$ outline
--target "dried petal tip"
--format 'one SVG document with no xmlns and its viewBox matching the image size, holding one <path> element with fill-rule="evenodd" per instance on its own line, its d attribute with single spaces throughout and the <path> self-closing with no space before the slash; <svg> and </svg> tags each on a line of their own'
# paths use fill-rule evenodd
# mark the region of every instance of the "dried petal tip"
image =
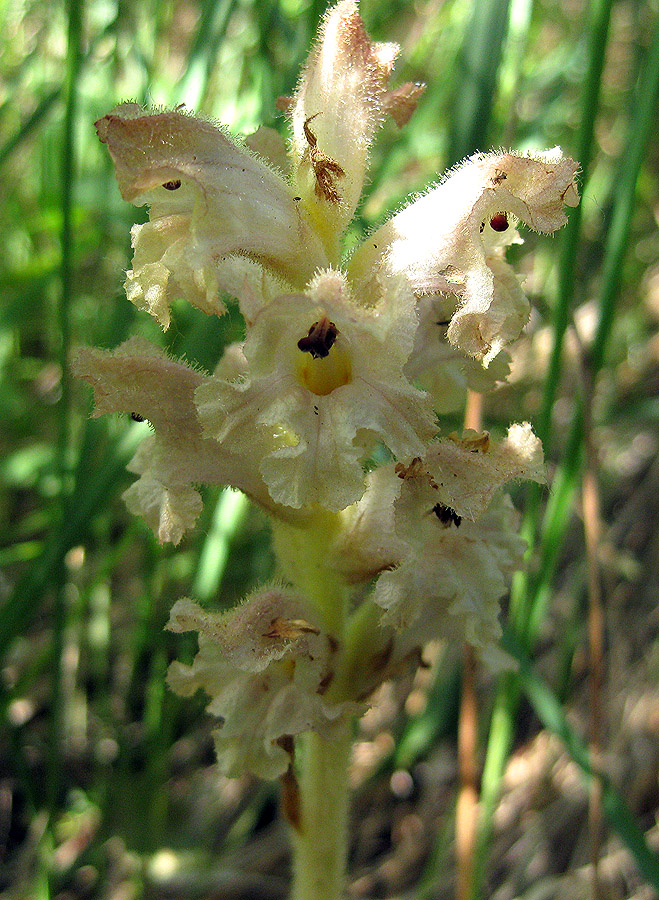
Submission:
<svg viewBox="0 0 659 900">
<path fill-rule="evenodd" d="M 386 111 L 392 118 L 398 127 L 401 128 L 408 122 L 416 108 L 419 101 L 426 89 L 426 84 L 410 83 L 402 84 L 400 87 L 388 92 L 385 98 L 384 107 Z"/>
</svg>

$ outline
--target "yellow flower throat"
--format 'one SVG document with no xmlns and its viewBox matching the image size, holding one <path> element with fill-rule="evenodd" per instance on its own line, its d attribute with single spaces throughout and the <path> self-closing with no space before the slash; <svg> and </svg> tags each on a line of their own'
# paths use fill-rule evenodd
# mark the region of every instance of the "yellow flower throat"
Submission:
<svg viewBox="0 0 659 900">
<path fill-rule="evenodd" d="M 298 341 L 298 348 L 301 352 L 297 360 L 297 372 L 300 383 L 314 394 L 324 396 L 341 386 L 350 383 L 352 376 L 350 357 L 341 347 L 335 345 L 338 334 L 336 326 L 324 315 L 320 320 L 312 325 L 307 335 Z"/>
</svg>

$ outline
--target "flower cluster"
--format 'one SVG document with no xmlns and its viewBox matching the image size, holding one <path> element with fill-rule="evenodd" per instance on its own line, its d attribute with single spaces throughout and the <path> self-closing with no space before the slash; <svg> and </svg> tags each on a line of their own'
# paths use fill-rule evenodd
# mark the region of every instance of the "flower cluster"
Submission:
<svg viewBox="0 0 659 900">
<path fill-rule="evenodd" d="M 212 698 L 209 709 L 223 724 L 216 734 L 219 759 L 231 774 L 246 769 L 267 777 L 283 773 L 289 764 L 291 737 L 307 729 L 327 730 L 433 636 L 471 641 L 493 665 L 499 665 L 497 605 L 522 557 L 524 544 L 514 533 L 515 510 L 499 489 L 514 478 L 543 480 L 542 450 L 528 425 L 514 426 L 500 443 L 483 433 L 441 438 L 437 415 L 462 405 L 467 386 L 483 392 L 507 375 L 507 348 L 528 321 L 529 305 L 505 253 L 518 240 L 517 223 L 548 233 L 566 223 L 564 207 L 577 204 L 576 164 L 557 149 L 533 154 L 503 152 L 473 156 L 397 213 L 345 258 L 342 240 L 360 199 L 371 142 L 388 115 L 401 127 L 410 117 L 424 89 L 418 85 L 388 86 L 398 46 L 371 42 L 353 0 L 344 0 L 328 12 L 294 96 L 279 101 L 293 128 L 289 148 L 274 130 L 263 128 L 240 142 L 215 124 L 180 111 L 148 111 L 124 103 L 96 123 L 100 139 L 110 150 L 123 198 L 151 209 L 148 223 L 132 228 L 133 265 L 126 278 L 127 298 L 168 328 L 172 299 L 183 297 L 208 315 L 223 315 L 225 294 L 237 297 L 247 330 L 244 343 L 228 346 L 214 374 L 204 374 L 133 338 L 112 352 L 82 348 L 75 359 L 76 372 L 95 387 L 96 414 L 126 410 L 149 420 L 153 429 L 130 466 L 140 479 L 125 494 L 130 511 L 142 514 L 163 541 L 178 542 L 202 509 L 197 483 L 222 483 L 239 488 L 272 515 L 282 578 L 291 583 L 268 586 L 236 610 L 218 618 L 183 600 L 173 609 L 171 629 L 200 631 L 200 652 L 191 668 L 173 664 L 169 683 L 183 695 L 203 687 Z M 393 462 L 372 468 L 385 447 Z M 364 622 L 370 623 L 369 648 L 363 647 Z"/>
</svg>

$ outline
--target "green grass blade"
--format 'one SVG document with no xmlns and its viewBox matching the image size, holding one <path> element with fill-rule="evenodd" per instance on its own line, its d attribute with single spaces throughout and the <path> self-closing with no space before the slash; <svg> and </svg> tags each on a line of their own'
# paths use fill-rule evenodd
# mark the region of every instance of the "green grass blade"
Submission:
<svg viewBox="0 0 659 900">
<path fill-rule="evenodd" d="M 41 126 L 51 110 L 56 104 L 60 98 L 62 92 L 61 87 L 57 87 L 39 101 L 35 109 L 13 136 L 8 139 L 0 149 L 0 166 L 4 164 L 7 159 L 14 151 L 18 149 L 25 140 L 30 137 L 35 130 Z"/>
<path fill-rule="evenodd" d="M 617 183 L 612 219 L 607 235 L 602 273 L 603 284 L 600 302 L 600 317 L 590 361 L 593 374 L 597 373 L 602 367 L 613 321 L 624 256 L 627 247 L 635 199 L 636 186 L 650 136 L 656 131 L 656 110 L 659 94 L 659 22 L 655 21 L 655 32 L 634 99 L 635 113 L 630 131 L 630 137 Z"/>
<path fill-rule="evenodd" d="M 583 195 L 581 202 L 571 213 L 563 235 L 558 275 L 558 295 L 553 317 L 552 348 L 548 372 L 545 382 L 542 411 L 538 424 L 538 434 L 545 444 L 548 440 L 552 409 L 560 376 L 563 343 L 573 303 L 576 281 L 575 276 L 579 245 L 583 204 Z M 581 116 L 578 138 L 574 151 L 581 168 L 581 179 L 583 186 L 587 184 L 594 144 L 595 121 L 599 105 L 600 92 L 613 0 L 596 0 L 591 5 L 588 44 L 588 67 L 584 83 L 581 106 Z"/>
<path fill-rule="evenodd" d="M 249 506 L 249 502 L 245 495 L 230 488 L 225 488 L 217 501 L 210 528 L 201 549 L 192 588 L 192 596 L 203 603 L 217 598 L 226 564 L 232 539 L 243 521 Z"/>
<path fill-rule="evenodd" d="M 454 112 L 455 118 L 449 153 L 449 163 L 456 162 L 487 145 L 487 138 L 493 102 L 496 95 L 497 82 L 503 47 L 508 30 L 509 0 L 489 0 L 475 5 L 461 61 L 461 74 Z"/>
<path fill-rule="evenodd" d="M 54 576 L 64 557 L 71 547 L 83 542 L 96 515 L 105 509 L 108 496 L 121 480 L 127 463 L 134 453 L 143 433 L 138 427 L 128 429 L 122 438 L 107 451 L 104 459 L 99 463 L 98 450 L 106 443 L 107 425 L 96 420 L 88 420 L 75 479 L 75 486 L 67 503 L 63 520 L 59 527 L 54 528 L 43 555 L 37 564 L 30 567 L 16 585 L 11 595 L 0 609 L 0 660 L 4 657 L 16 636 L 21 634 L 39 614 L 42 599 L 53 583 Z"/>
<path fill-rule="evenodd" d="M 73 230 L 73 212 L 76 162 L 75 153 L 75 131 L 82 50 L 82 0 L 70 0 L 68 7 L 68 39 L 62 157 L 61 230 L 61 291 L 58 313 L 59 344 L 58 353 L 60 372 L 61 394 L 58 407 L 59 424 L 57 450 L 57 466 L 60 479 L 61 500 L 60 513 L 63 521 L 66 514 L 66 499 L 70 486 L 68 471 L 70 464 L 71 438 L 71 376 L 69 364 L 71 336 L 71 311 L 74 291 Z M 54 572 L 56 588 L 53 612 L 51 690 L 48 772 L 49 794 L 49 807 L 52 812 L 56 805 L 62 777 L 61 755 L 62 751 L 61 740 L 63 724 L 63 682 L 62 659 L 68 619 L 68 604 L 64 594 L 65 575 L 62 556 Z"/>
<path fill-rule="evenodd" d="M 174 104 L 184 102 L 192 109 L 199 109 L 204 101 L 212 69 L 214 65 L 232 13 L 236 4 L 235 0 L 222 0 L 218 2 L 208 1 L 202 5 L 202 12 L 197 30 L 188 55 L 185 73 L 174 89 L 172 100 Z"/>
<path fill-rule="evenodd" d="M 510 0 L 482 0 L 473 6 L 473 13 L 462 54 L 458 88 L 454 106 L 454 124 L 449 149 L 449 166 L 487 145 L 487 137 L 493 103 L 496 96 L 498 75 L 508 28 Z"/>
</svg>

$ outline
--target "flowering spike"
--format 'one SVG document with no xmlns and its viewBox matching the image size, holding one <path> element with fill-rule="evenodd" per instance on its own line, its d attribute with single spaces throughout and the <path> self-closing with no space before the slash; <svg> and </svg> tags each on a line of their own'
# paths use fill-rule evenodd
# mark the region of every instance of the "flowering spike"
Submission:
<svg viewBox="0 0 659 900">
<path fill-rule="evenodd" d="M 504 348 L 519 335 L 529 316 L 529 304 L 505 253 L 520 240 L 517 225 L 551 233 L 566 222 L 564 207 L 577 204 L 576 164 L 558 150 L 524 155 L 509 151 L 473 156 L 376 230 L 342 266 L 342 240 L 360 197 L 371 141 L 387 114 L 404 125 L 424 90 L 421 85 L 388 86 L 398 46 L 372 42 L 352 0 L 344 0 L 328 11 L 293 98 L 280 103 L 293 122 L 288 162 L 283 139 L 263 127 L 240 143 L 215 124 L 179 111 L 147 111 L 125 103 L 97 122 L 99 137 L 110 149 L 123 198 L 150 207 L 149 221 L 132 229 L 134 258 L 126 279 L 127 298 L 168 327 L 171 299 L 179 294 L 209 316 L 223 313 L 222 292 L 236 296 L 245 322 L 245 342 L 230 344 L 212 375 L 192 368 L 135 339 L 112 351 L 79 350 L 73 369 L 94 387 L 97 414 L 122 410 L 153 428 L 128 467 L 141 477 L 124 494 L 128 508 L 144 516 L 161 540 L 178 542 L 202 510 L 199 483 L 225 483 L 241 489 L 271 514 L 278 567 L 292 585 L 267 585 L 229 613 L 210 614 L 188 599 L 173 606 L 170 630 L 199 632 L 199 652 L 190 666 L 173 663 L 167 676 L 172 689 L 187 697 L 201 687 L 209 696 L 218 760 L 225 773 L 283 777 L 287 807 L 305 862 L 296 869 L 314 886 L 293 896 L 337 897 L 343 870 L 339 853 L 331 866 L 322 840 L 314 856 L 316 819 L 309 805 L 309 785 L 332 800 L 337 835 L 346 827 L 332 779 L 349 761 L 349 720 L 376 685 L 420 661 L 422 644 L 431 637 L 470 642 L 493 667 L 508 664 L 499 648 L 498 604 L 523 558 L 525 543 L 515 534 L 516 513 L 501 489 L 514 478 L 544 480 L 542 448 L 528 424 L 511 426 L 503 441 L 479 431 L 439 438 L 436 414 L 461 407 L 467 387 L 483 392 L 507 376 L 510 359 Z M 299 791 L 293 767 L 295 737 L 314 730 L 307 745 Z"/>
</svg>

